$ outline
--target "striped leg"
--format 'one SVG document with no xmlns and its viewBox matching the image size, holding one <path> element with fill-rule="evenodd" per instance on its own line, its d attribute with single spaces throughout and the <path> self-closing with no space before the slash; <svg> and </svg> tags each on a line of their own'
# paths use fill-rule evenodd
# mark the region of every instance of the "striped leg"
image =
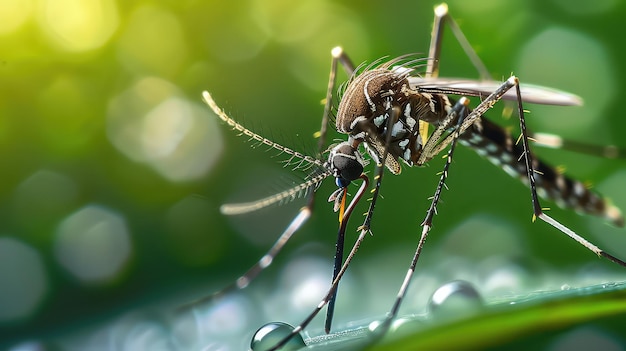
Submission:
<svg viewBox="0 0 626 351">
<path fill-rule="evenodd" d="M 441 46 L 443 39 L 443 24 L 446 23 L 452 31 L 458 42 L 461 46 L 465 53 L 479 73 L 481 78 L 485 80 L 490 80 L 491 76 L 488 70 L 476 53 L 454 19 L 449 15 L 447 4 L 443 3 L 435 7 L 434 12 L 435 14 L 428 57 L 429 57 L 426 73 L 426 77 L 438 77 L 439 70 Z"/>
<path fill-rule="evenodd" d="M 356 241 L 346 259 L 343 263 L 340 270 L 336 273 L 332 283 L 324 298 L 309 315 L 307 318 L 291 331 L 292 332 L 267 351 L 274 351 L 279 349 L 285 345 L 292 338 L 306 328 L 315 317 L 334 297 L 340 281 L 359 248 L 369 231 L 362 229 Z M 350 215 L 358 202 L 361 199 L 369 185 L 369 181 L 367 176 L 363 174 L 358 178 L 362 180 L 362 184 L 358 191 L 349 205 L 346 209 L 345 213 L 340 222 L 339 232 L 345 233 Z"/>
<path fill-rule="evenodd" d="M 211 301 L 230 292 L 244 288 L 265 269 L 269 267 L 275 258 L 292 236 L 310 217 L 314 207 L 314 192 L 324 179 L 332 174 L 326 170 L 290 189 L 266 198 L 247 203 L 237 204 L 226 204 L 221 207 L 222 214 L 231 215 L 236 215 L 258 210 L 273 204 L 297 197 L 301 193 L 308 193 L 309 197 L 307 203 L 298 213 L 265 255 L 260 258 L 256 263 L 230 285 L 210 295 L 181 306 L 178 310 L 186 310 L 199 304 Z M 205 102 L 220 119 L 242 135 L 258 143 L 269 147 L 289 156 L 286 164 L 295 163 L 298 167 L 303 164 L 316 165 L 321 169 L 325 169 L 324 162 L 320 159 L 325 147 L 328 122 L 332 104 L 332 96 L 336 78 L 336 73 L 338 62 L 342 64 L 350 73 L 354 71 L 354 67 L 345 53 L 339 47 L 332 50 L 332 60 L 325 106 L 320 129 L 319 136 L 317 157 L 314 158 L 283 146 L 264 137 L 246 128 L 228 116 L 215 102 L 208 92 L 203 92 L 203 98 Z"/>
<path fill-rule="evenodd" d="M 530 188 L 534 214 L 534 218 L 538 218 L 551 225 L 599 256 L 604 257 L 622 266 L 626 266 L 626 262 L 621 260 L 599 248 L 556 220 L 544 213 L 540 204 L 537 194 L 535 175 L 535 171 L 533 167 L 533 160 L 528 143 L 528 135 L 524 117 L 524 111 L 523 109 L 519 84 L 516 84 L 516 90 L 518 98 L 518 109 L 521 133 L 521 140 L 523 147 L 523 157 L 525 164 Z M 610 213 L 610 216 L 614 216 L 621 219 L 621 214 L 619 213 Z M 616 207 L 614 210 L 619 211 Z"/>
<path fill-rule="evenodd" d="M 381 336 L 385 333 L 397 315 L 401 304 L 406 294 L 410 282 L 413 276 L 417 262 L 419 258 L 429 232 L 432 226 L 433 217 L 437 213 L 436 208 L 446 181 L 454 152 L 460 135 L 460 126 L 468 115 L 470 110 L 468 108 L 469 100 L 463 96 L 454 106 L 451 110 L 446 120 L 450 120 L 457 121 L 455 130 L 452 134 L 453 138 L 450 144 L 445 164 L 438 185 L 432 198 L 432 202 L 422 223 L 422 233 L 407 273 L 398 292 L 394 303 L 383 324 L 379 326 L 377 331 Z"/>
<path fill-rule="evenodd" d="M 376 204 L 378 198 L 385 166 L 385 160 L 387 156 L 387 148 L 386 148 L 377 165 L 375 178 L 376 182 L 374 189 L 372 189 L 372 198 L 363 225 L 359 227 L 360 233 L 346 259 L 339 270 L 334 275 L 333 281 L 326 295 L 318 305 L 301 324 L 294 328 L 290 334 L 269 350 L 274 351 L 279 349 L 283 346 L 292 338 L 303 330 L 317 315 L 321 310 L 335 298 L 336 292 L 340 281 L 363 241 L 370 232 L 370 226 Z M 368 178 L 364 173 L 359 178 L 363 180 L 363 184 L 353 199 L 345 214 L 350 214 L 356 204 L 360 199 L 369 184 Z M 401 113 L 397 107 L 392 107 L 389 112 L 390 116 L 387 121 L 389 131 L 391 127 L 398 119 L 399 114 Z M 340 223 L 340 227 L 339 232 L 345 232 L 347 224 L 347 218 L 344 216 Z M 392 133 L 388 133 L 386 143 L 388 145 L 391 139 Z M 328 329 L 328 319 L 326 326 Z"/>
</svg>

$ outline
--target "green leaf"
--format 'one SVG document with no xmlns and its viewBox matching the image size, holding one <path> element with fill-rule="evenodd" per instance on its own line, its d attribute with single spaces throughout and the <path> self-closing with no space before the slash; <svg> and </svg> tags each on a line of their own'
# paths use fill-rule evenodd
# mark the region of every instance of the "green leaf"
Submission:
<svg viewBox="0 0 626 351">
<path fill-rule="evenodd" d="M 626 313 L 626 282 L 620 282 L 556 291 L 542 291 L 488 304 L 482 311 L 476 314 L 455 319 L 449 317 L 441 318 L 427 318 L 423 316 L 415 316 L 403 319 L 403 323 L 393 323 L 391 329 L 380 341 L 367 325 L 327 335 L 310 338 L 308 342 L 309 348 L 320 350 L 364 349 L 373 350 L 421 350 L 444 349 L 448 350 L 471 349 L 484 349 L 488 347 L 496 347 L 534 334 L 597 320 L 604 317 Z"/>
</svg>

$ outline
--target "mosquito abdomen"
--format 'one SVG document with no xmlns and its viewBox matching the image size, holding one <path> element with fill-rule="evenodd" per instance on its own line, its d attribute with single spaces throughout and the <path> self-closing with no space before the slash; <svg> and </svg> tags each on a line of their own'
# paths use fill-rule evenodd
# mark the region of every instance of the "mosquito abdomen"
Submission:
<svg viewBox="0 0 626 351">
<path fill-rule="evenodd" d="M 537 192 L 540 196 L 554 202 L 561 207 L 604 218 L 616 226 L 624 227 L 624 218 L 620 210 L 606 199 L 588 189 L 586 185 L 579 181 L 570 178 L 560 172 L 554 167 L 549 165 L 533 156 L 535 176 Z M 523 148 L 521 144 L 516 144 L 508 131 L 483 117 L 481 121 L 470 128 L 460 137 L 460 142 L 473 149 L 479 154 L 514 177 L 528 185 L 527 169 L 523 161 Z"/>
</svg>

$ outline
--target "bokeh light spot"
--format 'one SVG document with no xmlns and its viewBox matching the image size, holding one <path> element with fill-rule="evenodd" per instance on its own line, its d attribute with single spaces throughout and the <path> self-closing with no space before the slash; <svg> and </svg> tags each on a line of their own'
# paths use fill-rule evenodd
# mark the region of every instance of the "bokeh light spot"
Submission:
<svg viewBox="0 0 626 351">
<path fill-rule="evenodd" d="M 128 229 L 124 220 L 121 216 L 113 211 L 97 205 L 89 205 L 72 214 L 61 223 L 57 232 L 55 247 L 55 255 L 60 264 L 76 278 L 86 283 L 104 283 L 110 281 L 118 276 L 128 261 L 131 254 L 131 244 Z"/>
<path fill-rule="evenodd" d="M 522 83 L 527 82 L 567 90 L 584 98 L 584 107 L 560 107 L 533 105 L 528 107 L 534 115 L 542 116 L 542 118 L 533 118 L 533 125 L 538 130 L 543 130 L 549 132 L 558 132 L 560 136 L 572 138 L 573 133 L 581 133 L 589 130 L 605 118 L 605 109 L 615 95 L 615 77 L 611 72 L 615 71 L 614 65 L 609 61 L 605 49 L 598 41 L 583 34 L 568 29 L 553 27 L 541 32 L 526 43 L 518 56 L 517 70 L 514 71 L 519 76 Z"/>
<path fill-rule="evenodd" d="M 54 44 L 67 51 L 85 51 L 99 48 L 109 40 L 117 28 L 119 20 L 116 4 L 113 0 L 92 0 L 88 1 L 74 0 L 42 0 L 41 9 L 40 24 L 43 30 Z"/>
<path fill-rule="evenodd" d="M 239 62 L 251 59 L 257 55 L 264 48 L 268 41 L 269 35 L 263 30 L 259 28 L 257 23 L 253 19 L 255 15 L 253 12 L 245 12 L 237 10 L 232 10 L 237 12 L 237 15 L 228 16 L 226 21 L 223 17 L 215 19 L 215 27 L 220 28 L 217 30 L 212 30 L 205 33 L 210 44 L 207 48 L 214 57 L 226 62 Z M 223 34 L 228 32 L 228 36 Z"/>
<path fill-rule="evenodd" d="M 251 334 L 253 329 L 259 322 L 259 303 L 254 302 L 242 294 L 229 294 L 216 301 L 214 301 L 206 306 L 198 306 L 188 313 L 179 315 L 173 322 L 172 335 L 178 345 L 187 350 L 242 350 L 249 341 L 241 336 Z"/>
<path fill-rule="evenodd" d="M 269 36 L 275 41 L 283 43 L 291 43 L 305 40 L 317 33 L 325 21 L 330 12 L 323 11 L 326 7 L 326 1 L 322 0 L 307 0 L 301 1 L 279 0 L 268 1 L 262 0 L 256 0 L 251 2 L 249 9 L 255 23 Z"/>
<path fill-rule="evenodd" d="M 33 8 L 33 0 L 4 0 L 0 2 L 0 35 L 10 34 L 12 32 L 16 30 L 26 22 L 32 14 Z"/>
<path fill-rule="evenodd" d="M 282 301 L 281 305 L 298 312 L 305 312 L 320 301 L 320 297 L 327 291 L 329 284 L 328 272 L 332 271 L 331 267 L 332 263 L 325 259 L 315 256 L 303 256 L 292 260 L 283 270 L 281 274 L 281 280 L 282 294 L 278 292 L 277 300 Z M 349 291 L 350 278 L 346 276 L 346 280 L 342 279 L 342 288 L 344 292 Z M 287 296 L 283 295 L 287 292 Z"/>
<path fill-rule="evenodd" d="M 137 74 L 155 74 L 165 76 L 175 75 L 185 62 L 188 52 L 184 35 L 180 22 L 174 15 L 153 5 L 144 5 L 135 10 L 130 17 L 118 45 L 118 55 L 123 65 L 129 70 Z"/>
<path fill-rule="evenodd" d="M 46 347 L 40 342 L 36 341 L 26 341 L 18 344 L 9 348 L 8 351 L 46 351 Z"/>
<path fill-rule="evenodd" d="M 215 163 L 222 150 L 222 140 L 216 118 L 210 116 L 207 108 L 187 101 L 174 85 L 157 78 L 144 78 L 110 102 L 108 117 L 108 137 L 119 150 L 131 159 L 148 164 L 164 177 L 172 181 L 189 181 L 203 177 Z"/>
<path fill-rule="evenodd" d="M 38 253 L 31 247 L 11 237 L 0 237 L 0 323 L 8 322 L 26 318 L 33 313 L 44 297 L 48 289 L 48 281 L 42 260 Z"/>
<path fill-rule="evenodd" d="M 292 49 L 284 64 L 300 82 L 314 91 L 325 90 L 330 67 L 331 56 L 330 52 L 336 45 L 341 45 L 351 57 L 359 62 L 364 59 L 373 60 L 370 51 L 370 39 L 366 27 L 358 16 L 349 8 L 336 3 L 314 2 L 312 13 L 307 16 L 319 17 L 314 21 L 320 21 L 319 26 L 323 28 L 323 35 L 313 33 L 312 35 L 291 43 Z M 341 67 L 338 71 L 344 71 Z"/>
</svg>

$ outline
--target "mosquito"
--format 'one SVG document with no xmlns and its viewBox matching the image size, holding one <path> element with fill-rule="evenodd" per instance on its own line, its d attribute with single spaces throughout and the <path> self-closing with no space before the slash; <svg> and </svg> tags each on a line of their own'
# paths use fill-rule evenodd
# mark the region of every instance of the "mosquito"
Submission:
<svg viewBox="0 0 626 351">
<path fill-rule="evenodd" d="M 203 99 L 218 117 L 236 131 L 256 142 L 288 156 L 287 164 L 314 169 L 305 181 L 292 188 L 266 198 L 247 203 L 222 205 L 221 211 L 226 214 L 245 213 L 292 199 L 304 193 L 309 194 L 307 202 L 264 256 L 230 286 L 205 299 L 210 299 L 234 289 L 243 289 L 263 270 L 268 267 L 293 234 L 307 221 L 313 211 L 316 190 L 326 178 L 334 177 L 338 188 L 328 197 L 339 217 L 339 224 L 332 282 L 326 294 L 310 315 L 269 350 L 277 350 L 302 331 L 323 308 L 327 307 L 325 331 L 330 332 L 339 282 L 370 229 L 385 169 L 396 176 L 401 173 L 401 162 L 408 166 L 422 166 L 447 149 L 446 160 L 428 210 L 421 224 L 421 235 L 406 274 L 391 308 L 379 330 L 384 334 L 398 313 L 434 219 L 457 145 L 461 144 L 472 149 L 526 184 L 530 190 L 534 221 L 540 219 L 599 256 L 626 267 L 625 262 L 599 248 L 544 212 L 539 201 L 539 195 L 564 207 L 603 218 L 617 226 L 624 226 L 624 219 L 619 209 L 577 181 L 570 178 L 533 156 L 530 150 L 529 141 L 554 147 L 565 142 L 556 136 L 544 134 L 530 135 L 525 122 L 523 102 L 566 106 L 583 104 L 578 96 L 552 89 L 529 85 L 520 85 L 518 77 L 512 76 L 503 82 L 490 80 L 487 70 L 448 11 L 446 3 L 436 7 L 429 51 L 426 59 L 410 55 L 378 60 L 370 64 L 356 67 L 340 47 L 334 48 L 324 110 L 319 134 L 318 151 L 315 157 L 288 148 L 251 131 L 228 116 L 215 102 L 208 92 L 203 92 Z M 444 24 L 449 26 L 467 55 L 481 74 L 482 81 L 438 78 L 440 53 Z M 375 164 L 370 203 L 357 238 L 344 260 L 345 232 L 354 208 L 370 187 L 370 180 L 364 170 L 368 163 L 363 155 L 369 155 Z M 485 112 L 501 100 L 515 101 L 521 134 L 514 139 L 508 131 L 484 117 Z M 340 99 L 335 114 L 335 126 L 337 131 L 348 136 L 348 140 L 326 147 L 327 128 L 332 112 L 336 73 L 340 63 L 351 77 L 339 90 Z M 355 181 L 361 185 L 348 203 L 348 188 Z M 480 103 L 472 109 L 468 97 L 480 97 Z M 612 147 L 610 157 L 622 157 L 623 151 Z"/>
</svg>

